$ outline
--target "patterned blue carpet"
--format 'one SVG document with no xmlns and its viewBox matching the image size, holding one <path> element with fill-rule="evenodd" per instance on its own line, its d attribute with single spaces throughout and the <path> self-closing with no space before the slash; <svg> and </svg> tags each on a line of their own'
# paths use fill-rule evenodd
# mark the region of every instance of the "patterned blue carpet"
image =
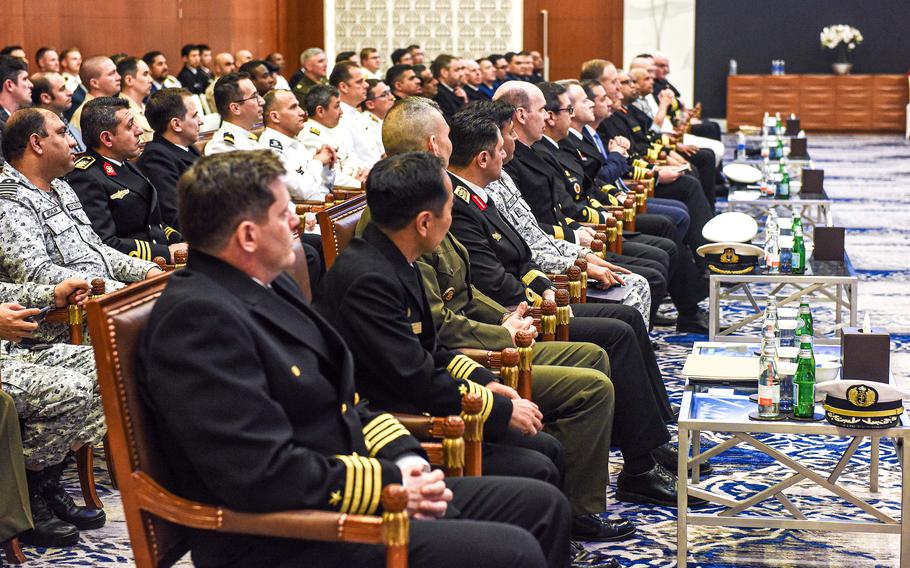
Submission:
<svg viewBox="0 0 910 568">
<path fill-rule="evenodd" d="M 860 315 L 868 312 L 874 323 L 890 328 L 894 342 L 892 366 L 898 382 L 907 385 L 910 366 L 910 257 L 910 144 L 898 136 L 863 136 L 831 135 L 810 137 L 809 147 L 818 167 L 825 169 L 826 189 L 835 200 L 834 217 L 837 225 L 847 226 L 847 249 L 860 275 L 859 299 Z M 689 566 L 708 568 L 747 567 L 898 567 L 899 537 L 891 535 L 839 534 L 802 531 L 689 527 Z M 65 550 L 46 550 L 24 547 L 30 566 L 130 566 L 132 556 L 117 492 L 111 489 L 102 457 L 98 455 L 96 473 L 109 521 L 103 529 L 84 532 L 79 546 Z M 676 567 L 676 510 L 662 506 L 629 506 L 614 500 L 612 486 L 608 493 L 612 512 L 634 520 L 640 529 L 633 540 L 607 545 L 592 545 L 608 549 L 628 567 Z M 707 488 L 736 498 L 751 495 L 792 473 L 761 454 L 739 448 L 714 459 L 715 473 L 704 482 Z M 893 447 L 887 442 L 882 443 L 880 492 L 872 496 L 868 491 L 869 442 L 862 444 L 841 478 L 841 484 L 883 506 L 892 517 L 900 517 L 900 470 Z M 792 437 L 763 437 L 765 442 L 808 463 L 813 470 L 826 476 L 847 444 L 847 439 L 814 436 Z M 820 515 L 832 519 L 855 519 L 865 514 L 831 494 L 801 482 L 786 493 L 809 517 Z M 692 342 L 705 337 L 659 332 L 655 335 L 663 346 L 658 356 L 667 383 L 676 402 L 680 401 L 682 384 L 679 374 Z M 621 468 L 621 457 L 616 453 L 610 463 L 614 481 Z M 784 508 L 776 501 L 762 503 L 766 512 L 780 512 Z M 723 439 L 704 434 L 703 446 L 708 447 Z M 78 495 L 78 484 L 70 473 L 69 488 Z M 701 510 L 709 513 L 720 509 L 716 507 Z M 186 558 L 180 565 L 191 565 Z"/>
</svg>

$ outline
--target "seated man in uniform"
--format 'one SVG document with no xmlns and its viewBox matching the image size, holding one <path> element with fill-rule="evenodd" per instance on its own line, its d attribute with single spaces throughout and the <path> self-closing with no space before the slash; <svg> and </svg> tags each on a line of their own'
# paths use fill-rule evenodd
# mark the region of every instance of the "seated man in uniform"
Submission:
<svg viewBox="0 0 910 568">
<path fill-rule="evenodd" d="M 174 491 L 188 498 L 248 511 L 275 511 L 310 508 L 349 513 L 376 514 L 383 485 L 401 483 L 409 492 L 410 535 L 409 562 L 410 566 L 565 567 L 568 560 L 568 505 L 555 489 L 535 480 L 476 477 L 445 480 L 441 471 L 430 472 L 419 445 L 391 415 L 370 410 L 355 390 L 352 357 L 338 332 L 306 304 L 293 280 L 283 272 L 293 265 L 292 238 L 299 221 L 287 208 L 290 202 L 279 158 L 265 150 L 203 158 L 182 178 L 178 192 L 181 225 L 193 250 L 187 268 L 175 273 L 154 309 L 139 346 L 137 372 L 140 386 L 157 419 L 168 463 L 175 475 Z M 222 534 L 190 530 L 190 550 L 197 565 L 225 567 L 268 566 L 272 568 L 312 565 L 329 567 L 382 566 L 384 554 L 381 547 Z M 385 436 L 371 436 L 381 428 Z"/>
<path fill-rule="evenodd" d="M 170 263 L 176 250 L 187 251 L 179 232 L 163 223 L 157 191 L 150 181 L 130 161 L 139 155 L 142 130 L 136 123 L 127 101 L 120 98 L 100 97 L 87 102 L 82 119 L 83 139 L 88 148 L 87 153 L 76 161 L 74 170 L 66 176 L 66 180 L 77 194 L 94 230 L 106 244 L 126 254 L 149 261 L 160 256 Z"/>
<path fill-rule="evenodd" d="M 222 124 L 204 148 L 205 155 L 209 155 L 237 150 L 248 150 L 257 148 L 258 137 L 250 131 L 262 120 L 263 101 L 248 74 L 241 72 L 223 75 L 215 84 L 214 93 L 217 110 L 222 119 Z"/>
<path fill-rule="evenodd" d="M 137 162 L 137 166 L 157 190 L 163 224 L 178 229 L 176 202 L 176 188 L 179 177 L 201 156 L 195 146 L 203 122 L 190 92 L 181 88 L 166 88 L 158 91 L 151 96 L 146 107 L 146 117 L 155 133 L 152 141 L 147 144 Z"/>
<path fill-rule="evenodd" d="M 80 278 L 67 278 L 56 286 L 33 284 L 0 284 L 0 337 L 5 355 L 0 363 L 5 398 L 10 396 L 14 404 L 13 418 L 18 415 L 19 424 L 14 426 L 17 439 L 21 428 L 20 454 L 12 455 L 13 447 L 9 448 L 12 460 L 17 461 L 24 455 L 25 478 L 28 490 L 27 497 L 33 521 L 32 528 L 19 536 L 25 544 L 44 547 L 72 546 L 78 542 L 80 530 L 99 528 L 105 524 L 106 516 L 104 510 L 77 506 L 61 484 L 61 475 L 72 452 L 85 444 L 100 445 L 105 433 L 104 414 L 94 368 L 94 359 L 91 347 L 57 343 L 50 345 L 43 342 L 54 328 L 66 328 L 31 321 L 45 307 L 65 307 L 72 297 L 79 305 L 87 299 L 88 283 Z M 5 509 L 8 503 L 0 505 L 0 517 L 11 514 L 2 522 L 16 524 L 16 514 Z M 0 542 L 10 537 L 0 527 Z M 0 478 L 10 480 L 9 471 Z"/>
<path fill-rule="evenodd" d="M 350 134 L 340 131 L 339 127 L 342 114 L 339 89 L 330 85 L 316 85 L 308 91 L 304 99 L 307 113 L 309 118 L 308 123 L 300 132 L 297 137 L 308 151 L 314 154 L 326 144 L 335 150 L 336 158 L 334 168 L 336 173 L 334 182 L 337 186 L 360 188 L 370 169 L 356 159 L 351 144 L 352 138 Z"/>
</svg>

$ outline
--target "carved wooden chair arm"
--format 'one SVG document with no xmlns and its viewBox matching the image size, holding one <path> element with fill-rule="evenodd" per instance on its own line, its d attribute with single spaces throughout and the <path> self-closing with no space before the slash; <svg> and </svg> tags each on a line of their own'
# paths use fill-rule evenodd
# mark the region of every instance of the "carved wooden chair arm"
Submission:
<svg viewBox="0 0 910 568">
<path fill-rule="evenodd" d="M 384 511 L 382 516 L 346 514 L 315 510 L 298 510 L 264 513 L 251 513 L 236 511 L 222 507 L 197 503 L 177 497 L 158 484 L 144 472 L 138 471 L 132 473 L 129 483 L 140 508 L 167 521 L 192 528 L 222 532 L 297 539 L 374 544 L 385 544 L 389 552 L 401 557 L 405 562 L 389 562 L 387 566 L 406 566 L 406 561 L 409 526 L 406 512 L 407 492 L 402 486 L 393 484 L 384 488 L 381 499 Z"/>
<path fill-rule="evenodd" d="M 392 413 L 395 418 L 416 438 L 421 441 L 421 445 L 431 465 L 442 468 L 447 476 L 460 477 L 464 475 L 464 465 L 465 443 L 464 439 L 465 425 L 464 420 L 459 416 L 436 417 L 423 414 Z M 472 472 L 471 475 L 480 475 L 480 472 Z"/>
</svg>

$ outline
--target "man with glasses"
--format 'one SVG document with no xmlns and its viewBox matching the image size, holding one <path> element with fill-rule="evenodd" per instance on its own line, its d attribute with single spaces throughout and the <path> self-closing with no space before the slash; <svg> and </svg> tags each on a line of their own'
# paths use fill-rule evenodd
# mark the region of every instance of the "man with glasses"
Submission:
<svg viewBox="0 0 910 568">
<path fill-rule="evenodd" d="M 364 71 L 364 75 L 369 79 L 381 79 L 382 75 L 380 71 L 381 65 L 381 57 L 378 51 L 374 48 L 370 47 L 366 47 L 361 50 L 359 55 L 361 64 Z"/>
<path fill-rule="evenodd" d="M 380 80 L 371 79 L 367 81 L 368 87 L 367 97 L 360 105 L 361 111 L 360 115 L 366 126 L 367 133 L 382 156 L 385 153 L 382 138 L 382 126 L 386 115 L 395 102 L 395 98 L 386 83 Z"/>
<path fill-rule="evenodd" d="M 261 121 L 264 102 L 247 73 L 240 72 L 225 75 L 217 81 L 214 92 L 217 109 L 222 118 L 222 124 L 204 150 L 205 155 L 209 155 L 236 150 L 250 150 L 258 147 L 258 137 L 250 131 Z"/>
</svg>

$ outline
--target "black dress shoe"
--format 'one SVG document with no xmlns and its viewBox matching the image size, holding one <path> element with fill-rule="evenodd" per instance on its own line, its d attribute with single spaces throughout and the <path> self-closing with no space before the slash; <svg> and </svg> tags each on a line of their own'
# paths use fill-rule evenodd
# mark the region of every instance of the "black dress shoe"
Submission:
<svg viewBox="0 0 910 568">
<path fill-rule="evenodd" d="M 571 542 L 571 559 L 570 564 L 571 568 L 618 568 L 621 566 L 617 560 L 604 551 L 594 550 L 587 550 L 578 543 Z"/>
<path fill-rule="evenodd" d="M 102 527 L 106 521 L 106 515 L 104 510 L 87 507 L 78 506 L 60 483 L 60 479 L 66 460 L 59 464 L 45 468 L 43 482 L 41 486 L 42 495 L 53 512 L 58 518 L 73 525 L 82 530 L 95 529 Z"/>
<path fill-rule="evenodd" d="M 709 331 L 708 322 L 709 324 L 707 313 L 702 310 L 698 310 L 694 313 L 685 315 L 681 314 L 677 317 L 676 324 L 676 331 L 682 333 L 694 333 L 707 335 Z"/>
<path fill-rule="evenodd" d="M 668 327 L 677 324 L 677 320 L 673 318 L 667 317 L 656 314 L 650 319 L 652 326 L 664 327 Z"/>
<path fill-rule="evenodd" d="M 669 444 L 663 444 L 650 452 L 655 461 L 670 471 L 677 472 L 678 464 L 678 452 L 677 448 Z M 708 475 L 713 471 L 713 467 L 710 461 L 706 460 L 699 463 L 699 475 L 704 476 Z"/>
<path fill-rule="evenodd" d="M 44 477 L 44 471 L 27 471 L 26 475 L 29 491 L 29 498 L 34 528 L 24 532 L 19 535 L 20 540 L 27 545 L 51 548 L 73 546 L 79 542 L 79 531 L 77 527 L 61 520 L 56 517 L 46 501 L 42 493 L 41 483 Z"/>
<path fill-rule="evenodd" d="M 581 514 L 573 516 L 572 529 L 571 535 L 573 539 L 585 541 L 602 541 L 606 542 L 624 540 L 632 536 L 636 531 L 634 524 L 626 520 L 607 520 L 596 514 Z"/>
<path fill-rule="evenodd" d="M 654 504 L 672 507 L 677 507 L 677 477 L 658 463 L 649 471 L 636 475 L 630 475 L 623 471 L 618 475 L 616 495 L 617 499 L 628 502 Z M 689 496 L 688 501 L 689 507 L 698 507 L 708 503 L 703 499 Z"/>
</svg>

